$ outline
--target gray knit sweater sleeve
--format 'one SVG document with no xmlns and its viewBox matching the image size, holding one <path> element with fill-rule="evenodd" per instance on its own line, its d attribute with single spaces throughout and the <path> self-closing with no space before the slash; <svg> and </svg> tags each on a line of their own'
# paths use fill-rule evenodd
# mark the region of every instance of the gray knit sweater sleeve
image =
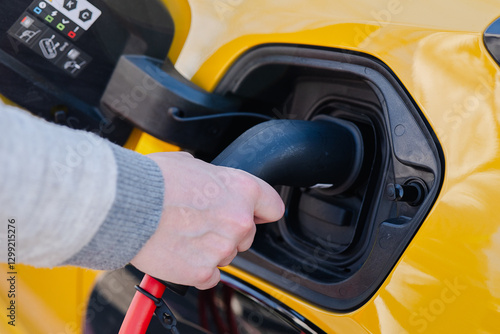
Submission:
<svg viewBox="0 0 500 334">
<path fill-rule="evenodd" d="M 51 267 L 61 265 L 75 265 L 98 269 L 116 269 L 128 263 L 137 253 L 156 230 L 162 211 L 164 188 L 162 174 L 157 164 L 147 157 L 112 144 L 91 133 L 71 129 L 46 122 L 18 109 L 0 103 L 0 262 L 7 262 L 7 221 L 15 222 L 16 232 L 16 262 L 42 267 Z"/>
</svg>

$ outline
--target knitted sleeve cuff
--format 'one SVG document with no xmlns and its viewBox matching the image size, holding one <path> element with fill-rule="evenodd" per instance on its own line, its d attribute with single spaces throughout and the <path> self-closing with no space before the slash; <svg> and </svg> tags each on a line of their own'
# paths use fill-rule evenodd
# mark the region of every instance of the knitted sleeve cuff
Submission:
<svg viewBox="0 0 500 334">
<path fill-rule="evenodd" d="M 135 152 L 117 146 L 111 145 L 114 155 L 118 170 L 116 195 L 112 206 L 105 220 L 90 242 L 63 264 L 72 265 L 104 270 L 113 270 L 121 267 L 130 262 L 156 230 L 162 213 L 164 190 L 164 183 L 161 171 L 157 164 L 152 160 Z"/>
</svg>

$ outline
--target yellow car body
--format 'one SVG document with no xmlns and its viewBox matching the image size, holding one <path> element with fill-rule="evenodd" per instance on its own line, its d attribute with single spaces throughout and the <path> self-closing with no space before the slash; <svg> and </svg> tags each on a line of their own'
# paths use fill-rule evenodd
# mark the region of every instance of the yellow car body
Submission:
<svg viewBox="0 0 500 334">
<path fill-rule="evenodd" d="M 282 301 L 329 333 L 495 333 L 500 326 L 500 214 L 496 198 L 500 195 L 499 100 L 500 68 L 484 47 L 483 32 L 500 14 L 498 3 L 486 1 L 443 1 L 439 2 L 389 1 L 222 1 L 189 1 L 191 12 L 191 29 L 176 64 L 180 72 L 191 77 L 192 81 L 208 90 L 213 89 L 232 63 L 246 51 L 255 46 L 271 43 L 301 44 L 352 50 L 369 54 L 383 61 L 398 77 L 417 103 L 436 133 L 444 153 L 445 165 L 443 186 L 433 208 L 398 263 L 374 296 L 361 308 L 347 314 L 337 314 L 314 307 L 239 270 L 228 269 L 232 273 Z"/>
<path fill-rule="evenodd" d="M 347 313 L 336 313 L 308 303 L 240 269 L 228 267 L 226 271 L 274 297 L 328 333 L 496 333 L 500 327 L 500 216 L 498 201 L 500 194 L 500 67 L 489 54 L 482 40 L 485 28 L 500 15 L 500 4 L 495 1 L 443 1 L 439 2 L 391 0 L 322 1 L 204 0 L 175 1 L 163 0 L 175 21 L 176 33 L 169 55 L 180 73 L 205 90 L 212 91 L 235 61 L 251 48 L 267 44 L 285 44 L 315 46 L 360 52 L 375 57 L 387 65 L 410 94 L 435 132 L 443 151 L 445 165 L 443 182 L 439 195 L 425 220 L 397 263 L 375 294 L 361 307 Z M 78 307 L 88 296 L 95 273 L 77 269 L 56 269 L 52 271 L 20 268 L 20 308 L 17 328 L 6 326 L 7 320 L 3 311 L 0 328 L 3 333 L 79 333 L 71 324 L 82 320 L 82 310 Z M 144 153 L 167 150 L 164 146 L 148 135 L 136 132 L 128 146 Z M 151 146 L 146 151 L 137 144 Z M 1 302 L 4 310 L 6 298 Z"/>
</svg>

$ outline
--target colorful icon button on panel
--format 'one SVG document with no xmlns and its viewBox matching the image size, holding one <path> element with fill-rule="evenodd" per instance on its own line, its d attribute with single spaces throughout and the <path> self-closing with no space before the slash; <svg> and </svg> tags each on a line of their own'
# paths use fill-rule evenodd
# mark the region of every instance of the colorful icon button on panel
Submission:
<svg viewBox="0 0 500 334">
<path fill-rule="evenodd" d="M 28 12 L 47 24 L 61 32 L 65 37 L 75 41 L 86 31 L 73 20 L 66 15 L 60 10 L 53 6 L 58 1 L 60 2 L 64 0 L 55 0 L 47 2 L 43 0 L 36 0 L 29 6 Z"/>
<path fill-rule="evenodd" d="M 53 8 L 69 18 L 83 29 L 88 30 L 97 20 L 101 15 L 102 11 L 95 6 L 88 0 L 44 0 L 47 4 L 52 6 Z"/>
</svg>

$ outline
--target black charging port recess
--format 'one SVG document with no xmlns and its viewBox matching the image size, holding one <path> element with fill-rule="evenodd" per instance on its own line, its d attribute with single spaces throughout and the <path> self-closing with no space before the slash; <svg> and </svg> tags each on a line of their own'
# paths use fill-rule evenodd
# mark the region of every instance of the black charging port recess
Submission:
<svg viewBox="0 0 500 334">
<path fill-rule="evenodd" d="M 237 257 L 233 264 L 263 279 L 284 290 L 322 307 L 341 312 L 358 308 L 372 296 L 390 272 L 425 218 L 436 198 L 441 185 L 443 166 L 443 158 L 438 142 L 421 113 L 395 76 L 383 63 L 369 56 L 336 50 L 312 49 L 304 47 L 281 45 L 266 45 L 251 50 L 236 61 L 216 89 L 217 94 L 242 98 L 242 111 L 259 110 L 276 118 L 326 121 L 330 119 L 347 121 L 355 125 L 361 133 L 364 147 L 363 164 L 356 180 L 341 188 L 324 184 L 313 187 L 281 187 L 279 191 L 287 207 L 285 217 L 277 223 L 259 226 L 253 247 Z"/>
</svg>

